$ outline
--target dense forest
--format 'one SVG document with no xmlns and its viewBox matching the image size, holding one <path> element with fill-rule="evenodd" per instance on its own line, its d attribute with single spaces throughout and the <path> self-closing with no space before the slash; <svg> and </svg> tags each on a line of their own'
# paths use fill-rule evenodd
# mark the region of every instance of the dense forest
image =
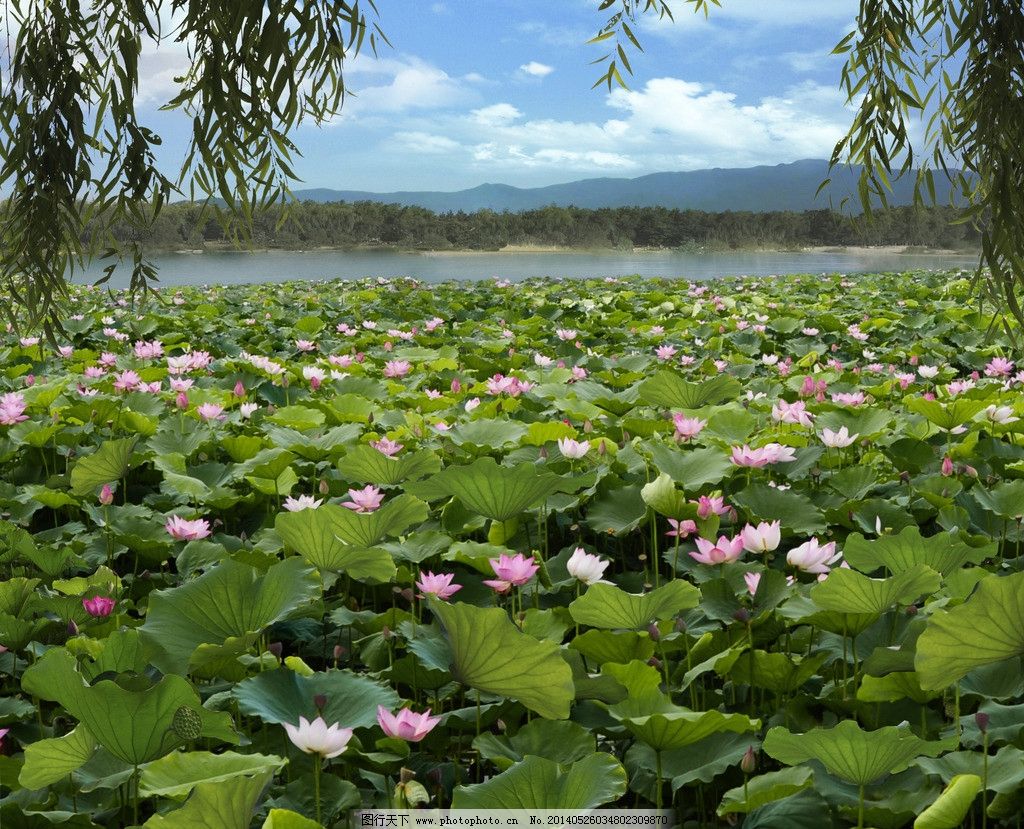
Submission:
<svg viewBox="0 0 1024 829">
<path fill-rule="evenodd" d="M 555 206 L 515 213 L 491 211 L 436 213 L 422 208 L 372 202 L 293 202 L 284 214 L 279 206 L 257 215 L 250 245 L 255 248 L 309 249 L 377 246 L 411 249 L 495 250 L 508 245 L 525 245 L 623 249 L 638 248 L 695 249 L 764 248 L 789 249 L 810 246 L 871 245 L 907 245 L 934 248 L 977 248 L 979 235 L 968 225 L 956 223 L 961 211 L 949 207 L 927 208 L 900 207 L 876 213 L 871 221 L 826 210 L 799 212 L 706 212 L 650 207 L 625 207 L 594 210 Z M 166 207 L 141 241 L 152 251 L 220 247 L 227 244 L 214 208 L 183 202 Z M 138 233 L 126 227 L 114 231 L 123 240 Z"/>
</svg>

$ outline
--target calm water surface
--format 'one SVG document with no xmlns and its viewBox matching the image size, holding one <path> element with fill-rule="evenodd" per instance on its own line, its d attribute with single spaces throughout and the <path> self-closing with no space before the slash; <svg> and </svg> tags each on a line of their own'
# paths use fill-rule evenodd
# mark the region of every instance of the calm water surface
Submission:
<svg viewBox="0 0 1024 829">
<path fill-rule="evenodd" d="M 572 278 L 637 275 L 702 280 L 723 276 L 745 275 L 760 276 L 795 273 L 854 273 L 971 267 L 977 264 L 977 256 L 842 252 L 720 252 L 700 254 L 661 252 L 473 253 L 404 253 L 381 251 L 274 251 L 250 253 L 165 254 L 155 257 L 162 286 L 210 284 L 267 283 L 291 280 L 352 279 L 367 277 L 410 277 L 429 282 L 501 278 L 513 281 L 542 276 Z M 90 281 L 102 275 L 101 267 L 97 266 L 75 278 L 75 282 Z M 110 287 L 128 287 L 127 270 L 112 277 Z"/>
</svg>

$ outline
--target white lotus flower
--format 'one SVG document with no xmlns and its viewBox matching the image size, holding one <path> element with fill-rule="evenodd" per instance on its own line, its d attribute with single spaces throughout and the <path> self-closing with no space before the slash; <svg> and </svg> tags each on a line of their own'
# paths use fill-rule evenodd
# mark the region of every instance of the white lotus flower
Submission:
<svg viewBox="0 0 1024 829">
<path fill-rule="evenodd" d="M 353 728 L 340 728 L 337 723 L 328 726 L 322 717 L 318 716 L 311 722 L 300 716 L 298 726 L 283 722 L 284 728 L 293 744 L 305 753 L 312 754 L 317 754 L 326 759 L 335 757 L 344 752 L 353 734 Z"/>
</svg>

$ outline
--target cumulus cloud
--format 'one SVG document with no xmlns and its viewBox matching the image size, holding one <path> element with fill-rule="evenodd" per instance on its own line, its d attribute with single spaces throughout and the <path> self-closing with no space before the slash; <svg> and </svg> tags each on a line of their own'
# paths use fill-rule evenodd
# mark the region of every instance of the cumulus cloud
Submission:
<svg viewBox="0 0 1024 829">
<path fill-rule="evenodd" d="M 519 72 L 530 77 L 541 78 L 545 77 L 554 71 L 554 67 L 535 61 L 531 61 L 519 67 Z"/>
<path fill-rule="evenodd" d="M 343 116 L 355 116 L 367 113 L 399 113 L 416 109 L 435 109 L 465 103 L 475 97 L 464 83 L 441 69 L 416 57 L 396 59 L 356 59 L 346 75 L 353 96 L 346 102 Z"/>
<path fill-rule="evenodd" d="M 522 113 L 513 105 L 506 103 L 499 103 L 471 111 L 470 117 L 473 122 L 485 127 L 498 127 L 507 125 L 521 117 Z"/>
</svg>

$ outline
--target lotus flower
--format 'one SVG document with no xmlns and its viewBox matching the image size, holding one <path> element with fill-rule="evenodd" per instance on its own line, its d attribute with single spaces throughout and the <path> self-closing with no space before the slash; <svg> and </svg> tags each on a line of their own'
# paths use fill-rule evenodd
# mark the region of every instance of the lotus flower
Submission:
<svg viewBox="0 0 1024 829">
<path fill-rule="evenodd" d="M 408 361 L 402 360 L 392 360 L 386 362 L 383 372 L 383 375 L 388 378 L 400 378 L 406 376 L 411 370 L 412 366 Z"/>
<path fill-rule="evenodd" d="M 744 574 L 744 581 L 748 592 L 752 597 L 756 595 L 757 590 L 762 577 L 762 574 L 758 572 L 748 572 Z"/>
<path fill-rule="evenodd" d="M 282 723 L 291 742 L 303 752 L 309 754 L 317 754 L 326 759 L 335 757 L 344 752 L 353 734 L 353 729 L 339 727 L 337 723 L 328 726 L 322 717 L 318 716 L 311 722 L 300 716 L 298 725 Z"/>
<path fill-rule="evenodd" d="M 791 565 L 804 572 L 816 574 L 828 573 L 831 565 L 841 558 L 841 553 L 835 553 L 835 542 L 820 544 L 817 538 L 812 538 L 798 547 L 791 550 L 787 553 L 787 562 Z"/>
<path fill-rule="evenodd" d="M 1015 366 L 1014 362 L 1002 357 L 995 357 L 987 364 L 984 372 L 986 376 L 993 377 L 1006 377 L 1012 374 Z"/>
<path fill-rule="evenodd" d="M 850 436 L 847 426 L 842 426 L 838 431 L 834 432 L 826 427 L 822 431 L 821 440 L 824 445 L 830 448 L 845 448 L 853 444 L 859 436 L 858 432 Z"/>
<path fill-rule="evenodd" d="M 987 419 L 996 424 L 1005 425 L 1018 421 L 1020 418 L 1013 415 L 1013 408 L 1009 406 L 999 406 L 992 404 L 985 409 L 985 415 Z"/>
<path fill-rule="evenodd" d="M 349 489 L 348 494 L 351 499 L 351 502 L 344 502 L 340 505 L 359 513 L 370 513 L 379 509 L 384 497 L 383 493 L 376 487 L 372 485 L 369 485 L 360 490 Z"/>
<path fill-rule="evenodd" d="M 696 523 L 691 519 L 676 520 L 668 517 L 667 521 L 673 528 L 664 534 L 669 537 L 676 537 L 682 539 L 686 539 L 691 535 L 697 533 L 698 529 Z"/>
<path fill-rule="evenodd" d="M 770 523 L 762 522 L 755 527 L 748 523 L 740 533 L 744 548 L 750 552 L 766 552 L 775 550 L 780 542 L 780 522 L 778 520 Z"/>
<path fill-rule="evenodd" d="M 113 491 L 109 483 L 108 484 L 104 484 L 98 497 L 99 503 L 103 506 L 108 506 L 113 503 L 114 497 Z"/>
<path fill-rule="evenodd" d="M 560 452 L 566 459 L 578 459 L 584 457 L 590 450 L 590 441 L 577 441 L 571 438 L 558 438 L 557 443 Z"/>
<path fill-rule="evenodd" d="M 420 598 L 432 596 L 442 600 L 448 600 L 457 592 L 462 589 L 462 585 L 453 583 L 454 574 L 434 574 L 431 570 L 421 574 L 420 579 L 416 582 L 416 586 L 421 591 Z"/>
<path fill-rule="evenodd" d="M 610 562 L 602 559 L 596 555 L 587 553 L 582 547 L 577 547 L 566 563 L 566 567 L 569 574 L 581 582 L 588 585 L 596 583 L 611 583 L 601 578 Z"/>
<path fill-rule="evenodd" d="M 197 407 L 197 412 L 203 421 L 208 422 L 218 420 L 223 420 L 225 416 L 223 406 L 213 403 L 204 403 Z"/>
<path fill-rule="evenodd" d="M 403 449 L 403 445 L 384 437 L 376 441 L 369 443 L 372 447 L 388 457 L 392 457 Z"/>
<path fill-rule="evenodd" d="M 673 415 L 676 436 L 685 440 L 689 440 L 698 435 L 707 424 L 707 420 L 701 420 L 697 418 L 688 418 L 678 413 Z"/>
<path fill-rule="evenodd" d="M 83 598 L 82 603 L 84 608 L 89 615 L 95 618 L 104 618 L 110 615 L 117 602 L 113 599 L 108 597 L 96 596 L 89 599 Z"/>
<path fill-rule="evenodd" d="M 377 712 L 377 721 L 387 736 L 413 742 L 418 742 L 428 735 L 439 722 L 441 718 L 430 716 L 430 709 L 420 715 L 407 708 L 403 708 L 397 714 L 393 714 L 379 704 Z"/>
<path fill-rule="evenodd" d="M 806 404 L 802 401 L 797 401 L 791 404 L 780 398 L 772 408 L 772 418 L 778 422 L 798 425 L 806 427 L 811 427 L 813 415 L 806 410 Z"/>
<path fill-rule="evenodd" d="M 27 416 L 23 414 L 26 408 L 26 404 L 23 396 L 17 392 L 12 392 L 0 396 L 0 424 L 5 425 L 14 425 L 19 422 L 27 420 Z"/>
<path fill-rule="evenodd" d="M 718 541 L 714 542 L 701 538 L 695 539 L 699 552 L 690 552 L 690 556 L 700 563 L 708 565 L 715 565 L 734 562 L 742 556 L 744 549 L 743 539 L 740 535 L 731 539 L 724 535 L 719 537 Z"/>
<path fill-rule="evenodd" d="M 762 449 L 752 449 L 745 444 L 741 447 L 732 446 L 731 456 L 731 460 L 733 464 L 740 467 L 753 468 L 760 468 L 767 465 L 769 462 Z"/>
<path fill-rule="evenodd" d="M 288 496 L 281 505 L 286 511 L 293 512 L 297 512 L 309 509 L 315 509 L 322 505 L 322 499 L 314 499 L 312 496 L 303 494 L 296 497 Z"/>
<path fill-rule="evenodd" d="M 175 540 L 191 541 L 206 538 L 211 534 L 209 524 L 205 519 L 185 520 L 176 515 L 172 515 L 166 520 L 165 529 Z"/>
<path fill-rule="evenodd" d="M 499 593 L 507 592 L 512 586 L 521 586 L 526 583 L 532 578 L 539 568 L 532 556 L 526 558 L 521 552 L 511 556 L 503 554 L 497 559 L 490 559 L 490 565 L 498 578 L 494 580 L 483 580 L 489 586 Z"/>
</svg>

